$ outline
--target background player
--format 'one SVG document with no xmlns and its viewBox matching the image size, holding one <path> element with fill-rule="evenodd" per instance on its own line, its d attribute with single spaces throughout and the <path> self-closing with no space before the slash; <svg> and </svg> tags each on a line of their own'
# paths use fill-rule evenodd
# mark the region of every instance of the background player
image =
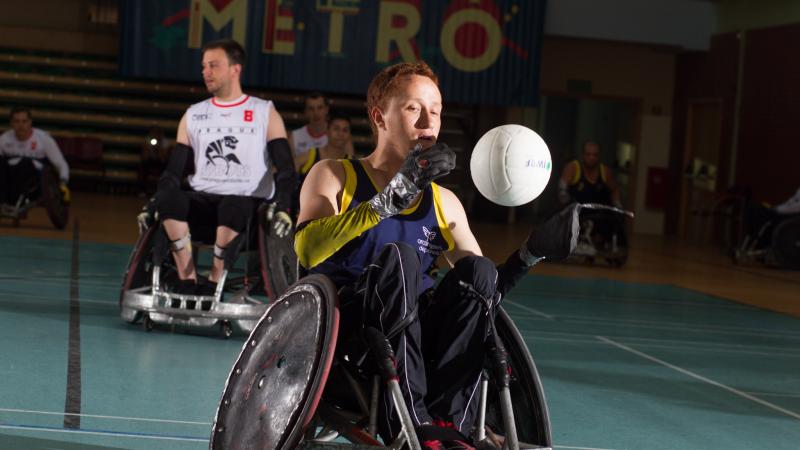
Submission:
<svg viewBox="0 0 800 450">
<path fill-rule="evenodd" d="M 306 95 L 305 102 L 304 113 L 308 123 L 297 129 L 292 130 L 289 140 L 291 146 L 295 157 L 302 157 L 312 148 L 320 148 L 327 144 L 328 139 L 327 132 L 329 105 L 328 99 L 319 92 L 311 92 Z"/>
<path fill-rule="evenodd" d="M 339 159 L 348 158 L 352 156 L 349 152 L 349 145 L 351 137 L 351 122 L 349 117 L 335 110 L 330 116 L 327 127 L 327 143 L 321 147 L 313 147 L 303 155 L 295 155 L 295 166 L 299 174 L 301 183 L 310 170 L 313 165 L 323 159 Z"/>
<path fill-rule="evenodd" d="M 245 229 L 261 201 L 274 198 L 278 210 L 272 217 L 273 228 L 280 237 L 290 232 L 292 222 L 288 214 L 296 178 L 283 120 L 272 102 L 247 95 L 242 92 L 240 80 L 245 54 L 240 44 L 232 40 L 208 42 L 203 48 L 202 73 L 205 84 L 212 97 L 189 108 L 180 121 L 177 136 L 177 145 L 171 156 L 155 197 L 156 207 L 168 236 L 180 279 L 175 289 L 182 293 L 213 294 L 223 269 L 224 254 L 230 242 Z M 216 225 L 213 266 L 207 283 L 198 284 L 191 251 L 189 223 Z M 190 191 L 181 190 L 181 180 L 185 173 L 189 174 Z M 273 179 L 272 165 L 278 170 Z"/>
<path fill-rule="evenodd" d="M 54 139 L 46 132 L 32 126 L 32 113 L 27 107 L 16 107 L 11 110 L 10 117 L 11 129 L 0 135 L 0 202 L 3 212 L 12 214 L 16 212 L 16 203 L 25 189 L 38 179 L 46 161 L 53 165 L 58 173 L 63 199 L 68 202 L 71 197 L 67 185 L 69 178 L 69 167 Z"/>
</svg>

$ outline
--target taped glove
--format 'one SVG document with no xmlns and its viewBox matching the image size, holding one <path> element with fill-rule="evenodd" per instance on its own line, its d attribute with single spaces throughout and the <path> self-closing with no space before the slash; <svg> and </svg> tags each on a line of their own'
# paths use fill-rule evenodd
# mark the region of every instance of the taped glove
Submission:
<svg viewBox="0 0 800 450">
<path fill-rule="evenodd" d="M 437 143 L 425 151 L 420 144 L 416 145 L 406 158 L 398 173 L 392 178 L 385 188 L 371 199 L 370 203 L 374 211 L 383 219 L 397 214 L 411 205 L 418 194 L 434 180 L 446 175 L 455 168 L 455 154 L 445 143 Z"/>
<path fill-rule="evenodd" d="M 293 222 L 289 214 L 284 211 L 277 211 L 274 215 L 272 222 L 272 227 L 274 232 L 277 237 L 282 238 L 287 236 L 290 232 L 293 226 Z"/>
<path fill-rule="evenodd" d="M 275 235 L 279 238 L 284 238 L 290 233 L 293 227 L 293 222 L 290 216 L 286 211 L 279 209 L 275 203 L 272 203 L 267 210 L 267 215 L 266 217 Z"/>
<path fill-rule="evenodd" d="M 521 253 L 526 263 L 532 264 L 537 260 L 543 258 L 550 260 L 562 260 L 568 257 L 576 247 L 580 229 L 579 215 L 582 205 L 574 202 L 533 230 L 526 241 Z"/>
</svg>

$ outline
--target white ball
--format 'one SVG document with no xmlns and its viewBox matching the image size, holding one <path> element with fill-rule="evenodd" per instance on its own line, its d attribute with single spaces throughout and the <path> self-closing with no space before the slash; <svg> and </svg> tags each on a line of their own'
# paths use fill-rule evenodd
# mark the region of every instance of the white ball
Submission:
<svg viewBox="0 0 800 450">
<path fill-rule="evenodd" d="M 480 193 L 492 202 L 505 206 L 519 206 L 534 200 L 544 191 L 552 172 L 552 160 L 548 147 L 542 138 L 532 130 L 520 125 L 509 124 L 494 128 L 483 135 L 476 144 L 471 155 L 470 168 L 472 179 Z"/>
</svg>

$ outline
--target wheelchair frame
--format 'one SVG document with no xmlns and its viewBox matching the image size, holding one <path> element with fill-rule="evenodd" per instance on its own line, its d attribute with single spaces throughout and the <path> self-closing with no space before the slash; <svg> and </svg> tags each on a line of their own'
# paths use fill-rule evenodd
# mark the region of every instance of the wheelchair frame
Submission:
<svg viewBox="0 0 800 450">
<path fill-rule="evenodd" d="M 270 306 L 244 345 L 228 376 L 214 420 L 210 448 L 221 449 L 240 445 L 288 450 L 296 448 L 373 448 L 384 445 L 376 438 L 378 401 L 381 386 L 388 381 L 375 374 L 365 385 L 346 362 L 333 356 L 336 345 L 338 321 L 338 296 L 331 282 L 325 276 L 313 275 L 298 281 L 279 299 Z M 496 319 L 498 334 L 506 346 L 511 376 L 510 390 L 504 396 L 490 390 L 490 385 L 494 383 L 490 370 L 485 370 L 481 386 L 475 440 L 484 442 L 487 437 L 497 438 L 506 434 L 511 449 L 524 448 L 550 449 L 552 445 L 549 415 L 543 391 L 536 367 L 520 333 L 504 310 L 499 308 Z M 298 349 L 277 338 L 313 327 L 280 326 L 281 313 L 290 317 L 319 317 L 319 329 L 313 342 L 303 341 L 301 345 L 314 349 L 315 355 L 307 355 L 306 359 L 287 354 Z M 296 386 L 285 386 L 278 392 L 262 391 L 262 383 L 284 375 L 281 370 L 304 373 L 305 379 L 298 379 Z M 330 388 L 346 386 L 355 398 L 348 401 L 337 398 Z M 308 308 L 311 303 L 319 304 L 317 312 L 291 315 L 286 309 Z M 398 450 L 406 445 L 405 432 L 385 447 Z M 312 365 L 312 372 L 292 367 L 293 363 L 300 365 L 306 360 Z M 408 446 L 419 449 L 415 434 Z M 288 361 L 283 369 L 269 361 Z M 286 390 L 292 393 L 291 401 L 284 398 Z M 297 394 L 304 391 L 302 402 L 297 402 Z M 341 442 L 342 438 L 354 446 L 344 447 Z M 509 429 L 517 431 L 518 440 L 513 438 Z M 276 407 L 281 410 L 281 419 L 275 411 Z M 290 416 L 291 420 L 283 420 L 283 415 Z M 315 291 L 317 297 L 306 297 Z"/>
<path fill-rule="evenodd" d="M 763 224 L 755 236 L 746 235 L 738 246 L 732 250 L 732 259 L 734 264 L 746 264 L 754 261 L 758 261 L 764 264 L 791 270 L 800 270 L 800 215 L 793 215 L 785 218 L 777 223 L 773 220 Z M 771 228 L 769 245 L 758 247 L 765 234 Z M 782 239 L 790 232 L 795 232 L 794 242 L 786 242 Z M 787 244 L 792 248 L 787 249 L 782 246 Z M 789 241 L 793 236 L 789 235 Z"/>
<path fill-rule="evenodd" d="M 18 198 L 15 204 L 13 213 L 0 211 L 0 217 L 11 219 L 14 227 L 19 226 L 21 220 L 26 219 L 29 211 L 35 207 L 41 206 L 45 208 L 49 219 L 55 228 L 61 230 L 65 228 L 68 222 L 69 216 L 69 204 L 63 201 L 59 187 L 59 183 L 58 176 L 50 163 L 45 163 L 39 175 L 38 186 L 33 186 L 26 189 Z M 40 190 L 38 198 L 31 198 L 31 193 Z"/>
<path fill-rule="evenodd" d="M 265 208 L 258 209 L 256 250 L 239 251 L 239 247 L 243 245 L 242 239 L 250 240 L 250 227 L 230 244 L 235 250 L 226 255 L 225 266 L 214 294 L 209 296 L 180 294 L 168 291 L 162 283 L 164 269 L 172 255 L 159 255 L 156 239 L 166 239 L 159 224 L 150 226 L 141 234 L 130 256 L 123 280 L 120 302 L 120 317 L 128 323 L 135 323 L 142 319 L 145 330 L 150 331 L 157 324 L 206 328 L 219 324 L 223 335 L 228 338 L 233 334 L 235 325 L 245 333 L 250 333 L 270 305 L 251 296 L 251 291 L 256 288 L 258 283 L 252 283 L 249 279 L 251 275 L 259 276 L 267 297 L 272 300 L 286 288 L 268 266 L 270 259 L 268 248 L 283 244 L 286 253 L 285 245 L 292 240 L 291 236 L 285 238 L 277 244 L 278 238 L 272 235 L 264 220 Z M 232 277 L 236 260 L 240 256 L 247 257 L 243 277 Z M 279 265 L 277 270 L 291 268 L 291 264 L 287 264 L 283 261 L 286 255 L 280 253 L 277 258 Z M 249 271 L 250 261 L 254 259 L 257 250 L 258 273 Z M 194 243 L 193 258 L 197 264 L 199 250 L 207 246 Z M 296 272 L 283 274 L 289 283 L 297 277 Z M 149 286 L 139 272 L 142 268 L 149 279 Z M 223 292 L 228 292 L 227 298 L 222 302 Z"/>
</svg>

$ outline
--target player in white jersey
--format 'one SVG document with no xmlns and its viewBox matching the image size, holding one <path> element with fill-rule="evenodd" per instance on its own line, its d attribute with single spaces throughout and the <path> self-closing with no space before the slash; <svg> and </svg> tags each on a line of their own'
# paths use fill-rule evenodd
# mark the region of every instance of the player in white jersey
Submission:
<svg viewBox="0 0 800 450">
<path fill-rule="evenodd" d="M 308 122 L 306 125 L 292 131 L 289 141 L 294 151 L 294 157 L 304 156 L 312 148 L 321 148 L 327 144 L 328 140 L 327 133 L 329 106 L 328 99 L 318 92 L 313 92 L 306 95 L 304 113 Z"/>
<path fill-rule="evenodd" d="M 180 280 L 174 288 L 176 292 L 211 295 L 223 271 L 224 254 L 229 242 L 246 229 L 261 200 L 275 200 L 276 212 L 272 217 L 272 225 L 278 237 L 287 235 L 293 227 L 289 212 L 296 179 L 291 151 L 283 121 L 272 102 L 247 95 L 242 92 L 240 78 L 244 62 L 244 49 L 232 39 L 207 43 L 203 48 L 202 73 L 206 87 L 213 97 L 190 107 L 180 121 L 177 136 L 177 145 L 160 180 L 155 199 L 155 206 L 168 236 Z M 199 283 L 192 258 L 189 221 L 193 224 L 211 223 L 217 226 L 212 270 L 206 283 Z M 186 174 L 192 190 L 181 190 L 181 181 Z"/>
<path fill-rule="evenodd" d="M 69 167 L 54 139 L 46 132 L 32 126 L 32 114 L 28 108 L 17 107 L 12 109 L 10 116 L 11 129 L 0 135 L 0 202 L 4 209 L 15 203 L 24 189 L 38 177 L 46 162 L 51 163 L 58 172 L 64 199 L 69 202 L 69 191 L 67 187 L 69 176 Z"/>
</svg>

